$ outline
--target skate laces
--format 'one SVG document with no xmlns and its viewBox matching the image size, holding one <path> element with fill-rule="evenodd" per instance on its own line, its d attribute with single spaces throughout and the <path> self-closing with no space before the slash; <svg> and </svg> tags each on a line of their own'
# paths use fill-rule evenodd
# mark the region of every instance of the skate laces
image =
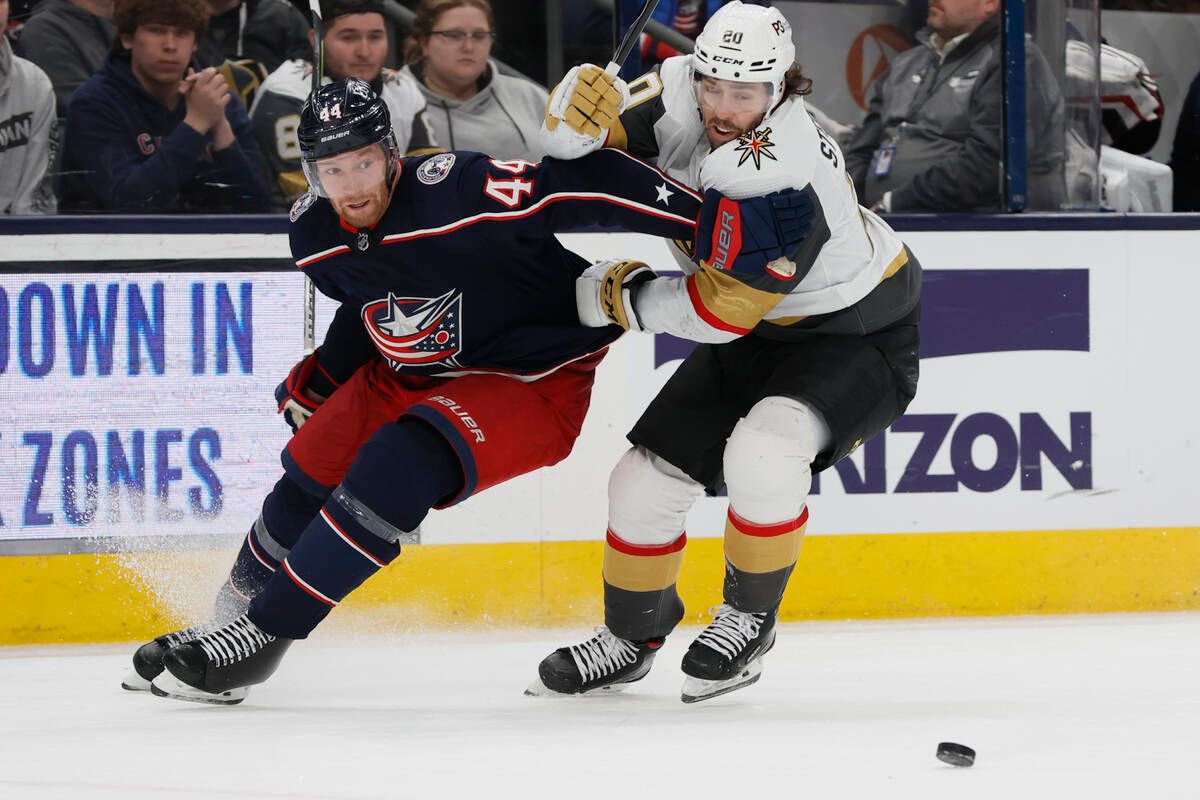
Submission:
<svg viewBox="0 0 1200 800">
<path fill-rule="evenodd" d="M 725 603 L 709 610 L 716 617 L 697 637 L 696 642 L 707 646 L 731 660 L 735 659 L 751 640 L 758 636 L 761 628 L 767 617 L 767 613 L 753 613 L 741 612 Z"/>
<path fill-rule="evenodd" d="M 172 632 L 165 635 L 166 644 L 167 648 L 176 646 L 194 641 L 211 632 L 217 629 L 216 622 L 210 621 L 181 630 Z"/>
<path fill-rule="evenodd" d="M 227 625 L 207 633 L 196 641 L 208 658 L 219 668 L 239 661 L 255 653 L 265 645 L 273 641 L 275 637 L 263 631 L 243 614 Z"/>
<path fill-rule="evenodd" d="M 637 659 L 638 647 L 631 642 L 616 636 L 605 626 L 599 626 L 594 629 L 597 635 L 582 643 L 568 648 L 577 668 L 585 681 L 593 680 L 614 672 L 623 666 L 635 663 Z"/>
</svg>

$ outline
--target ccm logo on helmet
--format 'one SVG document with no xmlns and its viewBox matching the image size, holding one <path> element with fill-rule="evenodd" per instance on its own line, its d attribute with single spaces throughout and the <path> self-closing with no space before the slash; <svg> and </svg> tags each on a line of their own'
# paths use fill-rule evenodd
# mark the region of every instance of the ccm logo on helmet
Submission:
<svg viewBox="0 0 1200 800">
<path fill-rule="evenodd" d="M 732 58 L 717 54 L 712 56 L 710 60 L 735 65 L 741 65 L 745 63 L 744 60 Z"/>
</svg>

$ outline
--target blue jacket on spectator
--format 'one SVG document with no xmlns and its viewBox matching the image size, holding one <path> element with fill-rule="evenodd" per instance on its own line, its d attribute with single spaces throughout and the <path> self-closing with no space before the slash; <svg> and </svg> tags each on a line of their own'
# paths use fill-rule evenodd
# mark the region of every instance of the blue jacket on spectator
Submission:
<svg viewBox="0 0 1200 800">
<path fill-rule="evenodd" d="M 1182 107 L 1173 144 L 1171 166 L 1174 172 L 1174 190 L 1173 207 L 1175 211 L 1200 211 L 1200 74 L 1197 74 L 1190 87 Z"/>
<path fill-rule="evenodd" d="M 267 209 L 267 191 L 261 172 L 261 159 L 245 108 L 235 95 L 224 109 L 237 143 L 214 153 L 209 137 L 182 123 L 187 111 L 185 99 L 172 110 L 143 89 L 136 79 L 127 54 L 111 54 L 101 70 L 77 90 L 69 104 L 61 165 L 60 206 L 63 210 L 101 210 L 131 212 L 195 211 L 200 212 L 261 212 Z"/>
</svg>

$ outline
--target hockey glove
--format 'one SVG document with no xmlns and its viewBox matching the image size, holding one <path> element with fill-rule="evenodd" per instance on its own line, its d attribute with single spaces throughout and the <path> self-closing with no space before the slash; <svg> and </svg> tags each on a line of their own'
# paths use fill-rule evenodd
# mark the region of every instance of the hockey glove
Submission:
<svg viewBox="0 0 1200 800">
<path fill-rule="evenodd" d="M 576 297 L 578 313 L 582 324 L 588 327 L 602 327 L 612 324 L 618 325 L 626 330 L 643 331 L 634 309 L 634 301 L 638 285 L 654 279 L 655 274 L 646 264 L 636 261 L 605 261 L 596 263 L 583 272 L 576 281 Z"/>
<path fill-rule="evenodd" d="M 750 275 L 768 275 L 781 280 L 790 280 L 797 275 L 797 257 L 814 236 L 824 230 L 823 220 L 811 189 L 778 191 L 762 196 L 733 200 L 713 188 L 705 192 L 697 227 L 695 261 L 715 269 Z"/>
<path fill-rule="evenodd" d="M 275 390 L 275 396 L 278 406 L 278 411 L 294 433 L 299 429 L 332 392 L 336 389 L 337 385 L 319 365 L 316 352 L 306 356 L 292 368 L 287 377 Z"/>
<path fill-rule="evenodd" d="M 587 140 L 598 141 L 603 139 L 609 129 L 616 125 L 620 114 L 628 104 L 630 95 L 627 84 L 618 77 L 609 75 L 600 67 L 588 63 L 571 69 L 554 90 L 549 100 L 545 122 L 546 129 L 552 133 L 564 122 L 571 132 Z"/>
</svg>

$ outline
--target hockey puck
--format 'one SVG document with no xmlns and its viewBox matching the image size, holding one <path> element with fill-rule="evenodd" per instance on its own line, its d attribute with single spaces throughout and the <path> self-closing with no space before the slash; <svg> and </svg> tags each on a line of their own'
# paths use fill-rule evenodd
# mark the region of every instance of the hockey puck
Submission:
<svg viewBox="0 0 1200 800">
<path fill-rule="evenodd" d="M 974 764 L 976 753 L 973 749 L 964 745 L 952 742 L 940 742 L 937 747 L 936 755 L 939 760 L 956 767 L 969 767 Z"/>
</svg>

